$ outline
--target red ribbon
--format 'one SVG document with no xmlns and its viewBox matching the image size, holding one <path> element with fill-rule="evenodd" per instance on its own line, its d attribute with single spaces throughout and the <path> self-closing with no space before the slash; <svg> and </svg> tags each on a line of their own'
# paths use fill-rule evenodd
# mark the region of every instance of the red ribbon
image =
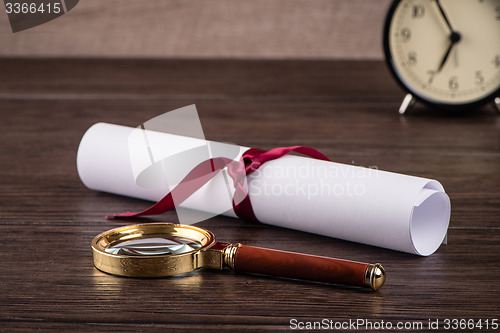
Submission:
<svg viewBox="0 0 500 333">
<path fill-rule="evenodd" d="M 293 151 L 320 160 L 331 161 L 327 157 L 320 152 L 310 147 L 296 146 L 275 148 L 268 151 L 252 148 L 243 153 L 242 157 L 238 162 L 231 159 L 222 157 L 213 158 L 202 162 L 192 169 L 177 186 L 162 199 L 147 209 L 143 211 L 135 213 L 130 212 L 114 215 L 106 216 L 107 219 L 134 217 L 160 214 L 168 211 L 176 207 L 173 197 L 180 204 L 207 183 L 222 170 L 227 167 L 229 175 L 232 178 L 235 191 L 232 202 L 234 211 L 238 217 L 245 220 L 258 222 L 253 210 L 248 193 L 245 189 L 244 185 L 245 177 L 251 174 L 257 170 L 264 164 L 269 161 L 279 158 Z"/>
</svg>

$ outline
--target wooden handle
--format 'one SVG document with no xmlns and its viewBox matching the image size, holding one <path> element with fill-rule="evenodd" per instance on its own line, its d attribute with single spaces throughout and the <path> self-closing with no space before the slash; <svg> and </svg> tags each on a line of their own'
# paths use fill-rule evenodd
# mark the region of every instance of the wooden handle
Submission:
<svg viewBox="0 0 500 333">
<path fill-rule="evenodd" d="M 254 273 L 273 276 L 313 281 L 363 287 L 371 287 L 365 283 L 366 270 L 370 264 L 331 258 L 274 250 L 242 245 L 240 245 L 235 254 L 234 265 L 234 270 L 242 272 Z"/>
</svg>

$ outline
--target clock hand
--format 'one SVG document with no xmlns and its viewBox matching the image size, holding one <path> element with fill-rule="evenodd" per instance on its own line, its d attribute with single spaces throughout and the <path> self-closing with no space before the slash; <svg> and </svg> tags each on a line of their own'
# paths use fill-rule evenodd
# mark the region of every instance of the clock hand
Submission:
<svg viewBox="0 0 500 333">
<path fill-rule="evenodd" d="M 455 44 L 451 43 L 444 56 L 436 72 L 437 73 L 441 71 L 449 56 L 454 45 Z"/>
<path fill-rule="evenodd" d="M 451 42 L 440 64 L 438 69 L 437 69 L 436 73 L 440 72 L 444 66 L 452 50 L 456 43 L 458 43 L 461 39 L 461 35 L 457 32 L 452 32 L 452 34 L 450 36 L 450 42 Z"/>
<path fill-rule="evenodd" d="M 441 14 L 445 21 L 451 32 L 454 32 L 454 29 L 453 29 L 449 20 L 446 14 L 439 1 L 440 0 L 435 0 L 436 3 L 439 9 Z"/>
<path fill-rule="evenodd" d="M 437 6 L 446 24 L 450 30 L 451 33 L 449 37 L 451 42 L 440 64 L 436 73 L 440 72 L 444 66 L 454 46 L 457 43 L 461 40 L 461 35 L 453 29 L 453 28 L 443 8 L 440 3 L 440 0 L 435 0 Z"/>
</svg>

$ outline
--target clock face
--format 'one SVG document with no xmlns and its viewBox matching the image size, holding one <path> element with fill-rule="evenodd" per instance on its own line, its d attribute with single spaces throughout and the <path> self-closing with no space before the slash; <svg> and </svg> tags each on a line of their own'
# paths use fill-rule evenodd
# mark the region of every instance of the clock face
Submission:
<svg viewBox="0 0 500 333">
<path fill-rule="evenodd" d="M 402 0 L 394 1 L 387 17 L 384 35 L 384 49 L 389 66 L 397 79 L 407 90 L 425 102 L 442 106 L 469 106 L 479 103 L 489 101 L 500 94 L 500 0 Z"/>
</svg>

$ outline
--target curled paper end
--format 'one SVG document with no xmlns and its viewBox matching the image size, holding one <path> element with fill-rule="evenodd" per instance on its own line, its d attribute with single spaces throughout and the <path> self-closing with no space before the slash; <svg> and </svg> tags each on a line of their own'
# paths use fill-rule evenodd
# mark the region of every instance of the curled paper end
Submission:
<svg viewBox="0 0 500 333">
<path fill-rule="evenodd" d="M 428 187 L 441 187 L 439 183 L 435 182 L 431 182 L 424 188 L 419 193 L 412 213 L 410 227 L 410 235 L 415 253 L 423 256 L 427 256 L 432 254 L 439 248 L 446 236 L 450 218 L 451 204 L 448 195 L 440 189 L 432 189 Z"/>
</svg>

